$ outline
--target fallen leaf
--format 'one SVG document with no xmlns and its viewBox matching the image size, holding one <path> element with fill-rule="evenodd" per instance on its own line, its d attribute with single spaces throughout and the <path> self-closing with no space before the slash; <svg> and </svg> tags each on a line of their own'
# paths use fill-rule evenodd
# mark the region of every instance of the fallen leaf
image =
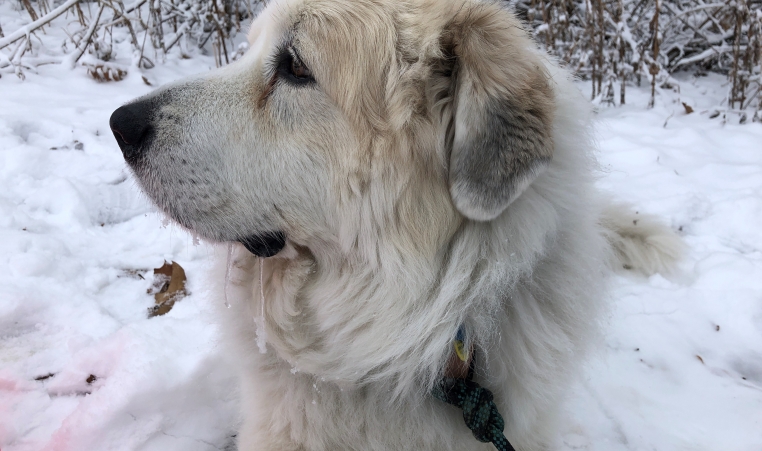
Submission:
<svg viewBox="0 0 762 451">
<path fill-rule="evenodd" d="M 694 109 L 689 105 L 684 102 L 681 102 L 684 107 L 686 114 L 690 114 L 694 112 Z"/>
<path fill-rule="evenodd" d="M 159 268 L 154 268 L 154 296 L 156 305 L 149 310 L 149 317 L 161 316 L 169 312 L 172 308 L 175 302 L 181 299 L 187 294 L 185 290 L 186 277 L 184 269 L 177 263 L 173 261 L 171 264 L 166 262 Z"/>
</svg>

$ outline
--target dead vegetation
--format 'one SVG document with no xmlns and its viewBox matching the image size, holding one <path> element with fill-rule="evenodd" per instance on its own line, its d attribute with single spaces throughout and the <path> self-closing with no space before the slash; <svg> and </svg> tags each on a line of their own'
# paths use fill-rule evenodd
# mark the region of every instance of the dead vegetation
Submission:
<svg viewBox="0 0 762 451">
<path fill-rule="evenodd" d="M 79 64 L 87 67 L 87 73 L 98 81 L 120 81 L 127 73 L 128 67 L 118 67 L 113 62 L 115 55 L 115 36 L 126 36 L 129 41 L 134 65 L 141 69 L 151 69 L 174 49 L 178 49 L 182 57 L 189 57 L 193 50 L 211 51 L 218 66 L 229 63 L 236 53 L 232 39 L 241 29 L 241 22 L 252 17 L 261 0 L 133 0 L 127 4 L 122 0 L 67 0 L 52 8 L 53 0 L 8 0 L 19 3 L 19 13 L 27 13 L 32 23 L 4 35 L 0 23 L 0 69 L 11 69 L 23 80 L 25 71 L 33 71 L 41 64 L 60 63 L 73 67 Z M 40 35 L 53 26 L 64 26 L 66 37 L 61 44 L 62 56 L 44 56 L 39 51 L 41 44 Z M 63 15 L 65 21 L 52 22 Z"/>
<path fill-rule="evenodd" d="M 645 85 L 651 87 L 651 107 L 661 89 L 679 89 L 679 83 L 671 76 L 677 71 L 690 71 L 699 76 L 710 71 L 725 74 L 728 79 L 728 97 L 709 115 L 713 117 L 733 115 L 741 121 L 762 121 L 762 0 L 505 0 L 526 21 L 539 43 L 581 77 L 591 83 L 593 100 L 601 104 L 625 104 L 628 85 Z M 21 77 L 41 64 L 60 63 L 86 66 L 88 74 L 98 81 L 119 81 L 127 75 L 128 67 L 115 64 L 115 35 L 129 40 L 133 67 L 149 70 L 174 50 L 186 59 L 199 49 L 212 54 L 218 67 L 240 56 L 244 49 L 234 47 L 232 37 L 241 30 L 241 23 L 255 14 L 264 0 L 127 0 L 30 0 L 7 0 L 18 3 L 18 13 L 28 15 L 31 23 L 15 31 L 0 26 L 0 70 L 11 70 Z M 61 44 L 62 58 L 46 56 L 38 52 L 41 34 L 60 16 L 66 17 L 66 39 Z"/>
<path fill-rule="evenodd" d="M 116 81 L 121 81 L 127 74 L 127 70 L 112 64 L 106 63 L 97 64 L 85 63 L 84 66 L 87 67 L 87 73 L 94 79 L 101 82 Z"/>
<path fill-rule="evenodd" d="M 533 30 L 538 42 L 592 85 L 592 97 L 599 103 L 612 105 L 626 103 L 626 86 L 631 84 L 651 86 L 651 107 L 660 89 L 677 89 L 678 84 L 671 75 L 677 71 L 691 71 L 699 76 L 709 71 L 725 74 L 728 78 L 728 94 L 723 104 L 717 107 L 717 115 L 735 114 L 742 123 L 749 117 L 755 121 L 762 121 L 761 69 L 762 59 L 762 0 L 509 0 Z"/>
</svg>

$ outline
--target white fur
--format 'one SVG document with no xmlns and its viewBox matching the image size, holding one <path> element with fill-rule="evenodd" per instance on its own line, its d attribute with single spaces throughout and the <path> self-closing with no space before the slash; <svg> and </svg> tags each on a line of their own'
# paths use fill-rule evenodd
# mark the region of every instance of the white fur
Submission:
<svg viewBox="0 0 762 451">
<path fill-rule="evenodd" d="M 628 210 L 614 206 L 594 188 L 595 164 L 589 130 L 590 105 L 556 65 L 529 49 L 530 42 L 514 18 L 494 3 L 444 0 L 290 0 L 271 3 L 253 27 L 250 36 L 256 50 L 231 67 L 198 80 L 177 84 L 149 98 L 168 118 L 155 124 L 157 138 L 135 171 L 148 195 L 175 219 L 209 239 L 225 242 L 276 229 L 288 236 L 286 247 L 274 257 L 260 260 L 235 243 L 228 273 L 227 244 L 221 246 L 212 278 L 226 349 L 241 376 L 243 423 L 237 437 L 240 451 L 429 450 L 490 450 L 493 445 L 478 443 L 464 424 L 460 411 L 432 398 L 428 393 L 443 373 L 457 329 L 463 325 L 476 351 L 476 381 L 491 390 L 506 421 L 505 434 L 519 451 L 553 450 L 560 404 L 597 333 L 607 274 L 615 254 L 631 268 L 645 272 L 665 270 L 680 251 L 676 237 L 646 219 L 632 227 Z M 507 96 L 517 108 L 535 105 L 528 92 L 551 107 L 552 156 L 545 170 L 519 186 L 516 198 L 487 221 L 468 220 L 454 207 L 448 184 L 448 124 L 457 119 L 461 128 L 471 123 L 454 117 L 448 78 L 436 79 L 432 66 L 442 55 L 439 41 L 443 31 L 464 10 L 468 20 L 486 11 L 488 19 L 503 17 L 507 24 L 489 29 L 510 44 L 501 67 L 490 67 L 490 61 L 478 61 L 466 72 L 475 94 Z M 296 87 L 280 81 L 268 85 L 267 61 L 281 41 L 292 38 L 315 74 L 317 86 Z M 259 352 L 255 322 L 264 310 L 266 353 Z M 484 79 L 504 83 L 494 89 L 483 89 Z"/>
<path fill-rule="evenodd" d="M 623 269 L 636 271 L 648 275 L 660 272 L 667 274 L 671 273 L 686 248 L 684 243 L 675 237 L 674 232 L 652 216 L 635 211 L 628 205 L 612 202 L 604 209 L 601 219 L 607 239 L 616 253 L 617 260 L 614 265 L 620 265 Z"/>
<path fill-rule="evenodd" d="M 606 241 L 626 242 L 625 261 L 642 272 L 666 268 L 680 243 L 664 229 L 643 229 L 636 240 L 618 224 L 629 221 L 627 209 L 613 209 L 593 187 L 591 147 L 587 129 L 589 106 L 562 72 L 551 66 L 557 99 L 554 163 L 497 220 L 490 223 L 466 222 L 452 238 L 448 255 L 437 255 L 427 262 L 412 262 L 409 272 L 400 261 L 383 261 L 375 268 L 357 268 L 345 273 L 331 267 L 315 278 L 309 291 L 310 299 L 291 300 L 290 281 L 273 281 L 266 275 L 290 259 L 288 250 L 269 260 L 260 260 L 239 247 L 236 257 L 232 308 L 222 310 L 223 330 L 242 374 L 243 424 L 239 437 L 239 450 L 489 450 L 493 446 L 477 442 L 464 425 L 459 411 L 429 397 L 428 391 L 441 372 L 457 328 L 464 323 L 478 350 L 477 381 L 493 391 L 506 422 L 505 434 L 518 450 L 553 449 L 556 422 L 566 387 L 574 380 L 588 344 L 597 334 L 607 263 L 613 260 Z M 268 330 L 268 337 L 289 336 L 272 342 L 266 356 L 258 353 L 253 319 L 259 312 L 258 264 L 265 264 L 265 308 L 268 326 L 285 331 Z M 221 251 L 215 279 L 221 292 L 226 262 Z M 310 277 L 317 268 L 301 267 L 296 279 Z M 652 245 L 650 232 L 657 232 L 662 247 Z M 312 341 L 319 340 L 321 345 L 311 349 Z M 387 257 L 394 251 L 380 250 Z"/>
</svg>

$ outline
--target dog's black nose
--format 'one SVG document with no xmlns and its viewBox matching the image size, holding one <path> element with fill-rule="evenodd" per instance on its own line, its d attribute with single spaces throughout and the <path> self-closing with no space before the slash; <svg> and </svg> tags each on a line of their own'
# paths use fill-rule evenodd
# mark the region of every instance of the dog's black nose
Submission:
<svg viewBox="0 0 762 451">
<path fill-rule="evenodd" d="M 145 101 L 140 101 L 125 105 L 114 111 L 110 118 L 109 125 L 123 153 L 125 159 L 129 163 L 133 163 L 137 161 L 145 147 L 144 142 L 150 133 L 151 129 L 151 106 L 149 102 Z"/>
</svg>

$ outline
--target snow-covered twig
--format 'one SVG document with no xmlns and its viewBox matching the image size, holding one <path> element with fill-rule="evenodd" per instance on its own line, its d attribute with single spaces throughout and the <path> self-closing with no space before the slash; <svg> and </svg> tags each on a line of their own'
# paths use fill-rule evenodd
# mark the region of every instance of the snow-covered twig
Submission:
<svg viewBox="0 0 762 451">
<path fill-rule="evenodd" d="M 105 4 L 101 4 L 100 8 L 95 19 L 91 23 L 84 37 L 81 39 L 76 51 L 69 56 L 68 59 L 69 65 L 73 68 L 76 63 L 82 56 L 90 43 L 95 32 L 98 26 L 99 21 L 102 14 L 106 6 Z"/>
<path fill-rule="evenodd" d="M 28 36 L 37 29 L 47 24 L 65 12 L 70 8 L 80 2 L 80 0 L 67 0 L 66 2 L 43 17 L 17 30 L 4 38 L 0 39 L 0 49 L 1 49 L 17 41 L 18 40 Z"/>
<path fill-rule="evenodd" d="M 682 59 L 676 63 L 673 67 L 677 68 L 678 67 L 692 64 L 703 61 L 712 57 L 715 57 L 722 54 L 729 53 L 734 49 L 729 46 L 715 46 L 707 49 L 697 55 Z"/>
<path fill-rule="evenodd" d="M 128 14 L 139 8 L 144 4 L 145 4 L 147 0 L 139 0 L 129 7 L 125 8 L 124 13 L 124 14 Z"/>
<path fill-rule="evenodd" d="M 192 27 L 195 23 L 195 19 L 191 19 L 191 20 L 184 22 L 175 34 L 174 38 L 172 40 L 166 47 L 166 51 L 170 50 L 185 34 L 188 29 Z"/>
</svg>

